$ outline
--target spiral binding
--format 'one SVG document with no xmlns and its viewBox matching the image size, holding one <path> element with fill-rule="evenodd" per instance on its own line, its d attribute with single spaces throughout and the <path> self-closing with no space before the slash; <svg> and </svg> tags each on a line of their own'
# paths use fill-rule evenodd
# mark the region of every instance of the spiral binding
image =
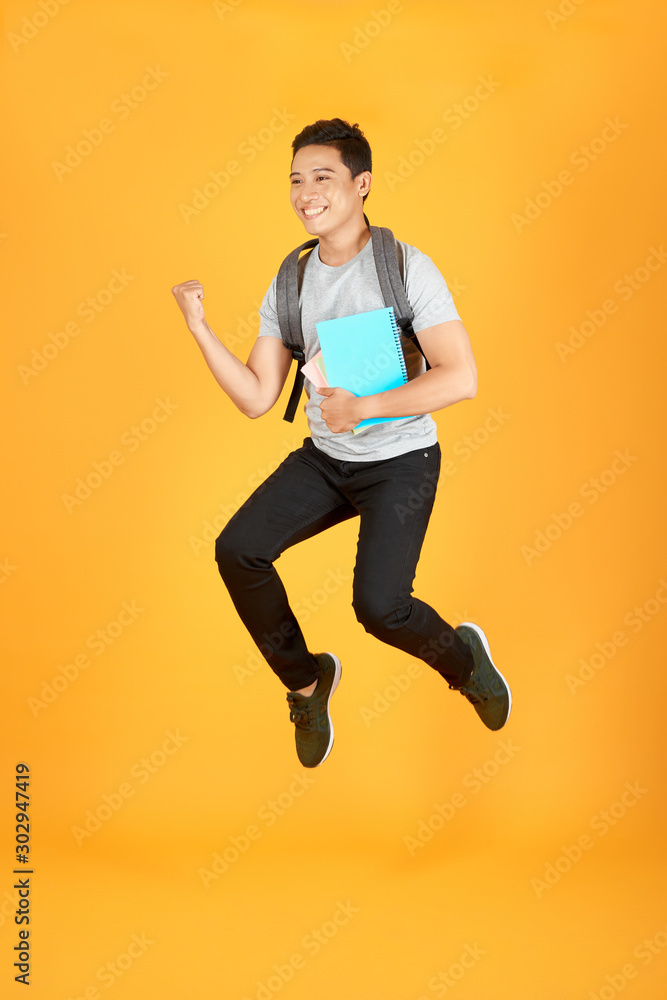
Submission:
<svg viewBox="0 0 667 1000">
<path fill-rule="evenodd" d="M 404 384 L 408 382 L 408 374 L 401 339 L 401 330 L 398 324 L 393 306 L 388 307 L 398 354 L 402 372 Z"/>
</svg>

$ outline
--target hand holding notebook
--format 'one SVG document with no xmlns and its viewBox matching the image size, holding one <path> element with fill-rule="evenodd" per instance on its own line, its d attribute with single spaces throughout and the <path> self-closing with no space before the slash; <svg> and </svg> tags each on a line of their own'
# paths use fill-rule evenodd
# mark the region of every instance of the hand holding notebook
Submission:
<svg viewBox="0 0 667 1000">
<path fill-rule="evenodd" d="M 301 370 L 317 386 L 339 386 L 359 396 L 367 396 L 393 389 L 407 382 L 407 373 L 400 338 L 400 329 L 396 321 L 394 309 L 390 307 L 316 323 L 316 327 L 322 350 Z M 353 434 L 367 426 L 404 418 L 396 417 L 380 417 L 364 419 L 353 430 Z"/>
</svg>

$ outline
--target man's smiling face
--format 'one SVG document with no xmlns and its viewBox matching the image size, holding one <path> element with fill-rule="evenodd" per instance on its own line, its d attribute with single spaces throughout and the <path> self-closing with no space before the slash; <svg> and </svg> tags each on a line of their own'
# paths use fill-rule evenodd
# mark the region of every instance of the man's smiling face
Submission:
<svg viewBox="0 0 667 1000">
<path fill-rule="evenodd" d="M 293 159 L 290 176 L 290 194 L 292 206 L 309 233 L 319 236 L 330 233 L 339 227 L 363 214 L 363 196 L 370 189 L 371 175 L 369 171 L 362 172 L 353 179 L 347 166 L 343 164 L 339 151 L 332 146 L 310 144 L 299 149 Z"/>
</svg>

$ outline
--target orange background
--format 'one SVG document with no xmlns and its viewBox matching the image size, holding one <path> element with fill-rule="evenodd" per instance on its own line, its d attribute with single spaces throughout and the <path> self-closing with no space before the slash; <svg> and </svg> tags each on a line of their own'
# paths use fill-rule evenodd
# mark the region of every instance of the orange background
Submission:
<svg viewBox="0 0 667 1000">
<path fill-rule="evenodd" d="M 665 213 L 663 135 L 665 14 L 658 2 L 391 2 L 116 2 L 4 4 L 5 196 L 1 222 L 6 314 L 2 395 L 9 429 L 0 597 L 5 620 L 1 775 L 0 974 L 4 996 L 24 995 L 15 977 L 13 765 L 26 760 L 32 770 L 32 997 L 41 999 L 154 997 L 419 1000 L 454 993 L 458 1000 L 563 1000 L 580 996 L 656 1000 L 667 977 L 665 885 L 664 664 L 667 569 L 663 525 Z M 492 734 L 429 668 L 366 635 L 350 608 L 356 525 L 351 521 L 284 554 L 280 572 L 295 603 L 312 602 L 302 620 L 311 649 L 334 648 L 343 662 L 343 682 L 332 704 L 337 743 L 329 760 L 313 772 L 297 764 L 283 687 L 256 655 L 216 571 L 212 539 L 246 495 L 308 432 L 301 412 L 292 426 L 281 420 L 285 398 L 259 423 L 247 421 L 216 386 L 172 298 L 172 284 L 201 279 L 211 328 L 244 359 L 253 343 L 258 304 L 285 254 L 307 237 L 288 204 L 291 138 L 307 123 L 335 115 L 360 123 L 374 150 L 374 180 L 366 214 L 430 255 L 447 279 L 473 344 L 480 377 L 477 397 L 436 414 L 442 451 L 454 472 L 443 475 L 415 587 L 452 625 L 469 618 L 483 626 L 516 702 L 506 729 Z M 187 222 L 182 207 L 233 159 L 239 167 Z M 87 497 L 67 499 L 96 469 Z M 96 811 L 99 829 L 80 834 Z M 506 416 L 485 428 L 491 409 Z"/>
</svg>

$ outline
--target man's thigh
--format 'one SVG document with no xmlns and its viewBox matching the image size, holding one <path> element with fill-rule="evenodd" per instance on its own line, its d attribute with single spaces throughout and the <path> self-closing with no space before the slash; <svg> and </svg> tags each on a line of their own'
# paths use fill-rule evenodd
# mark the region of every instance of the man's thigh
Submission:
<svg viewBox="0 0 667 1000">
<path fill-rule="evenodd" d="M 354 584 L 355 592 L 383 594 L 390 598 L 410 595 L 419 557 L 436 495 L 441 459 L 439 445 L 432 446 L 410 452 L 381 464 L 374 481 L 364 482 L 361 476 L 353 499 L 360 512 L 360 525 Z"/>
<path fill-rule="evenodd" d="M 314 449 L 305 445 L 291 453 L 271 475 L 254 492 L 232 517 L 223 531 L 220 539 L 247 553 L 254 552 L 272 561 L 288 547 L 357 514 L 356 510 L 330 480 Z"/>
</svg>

